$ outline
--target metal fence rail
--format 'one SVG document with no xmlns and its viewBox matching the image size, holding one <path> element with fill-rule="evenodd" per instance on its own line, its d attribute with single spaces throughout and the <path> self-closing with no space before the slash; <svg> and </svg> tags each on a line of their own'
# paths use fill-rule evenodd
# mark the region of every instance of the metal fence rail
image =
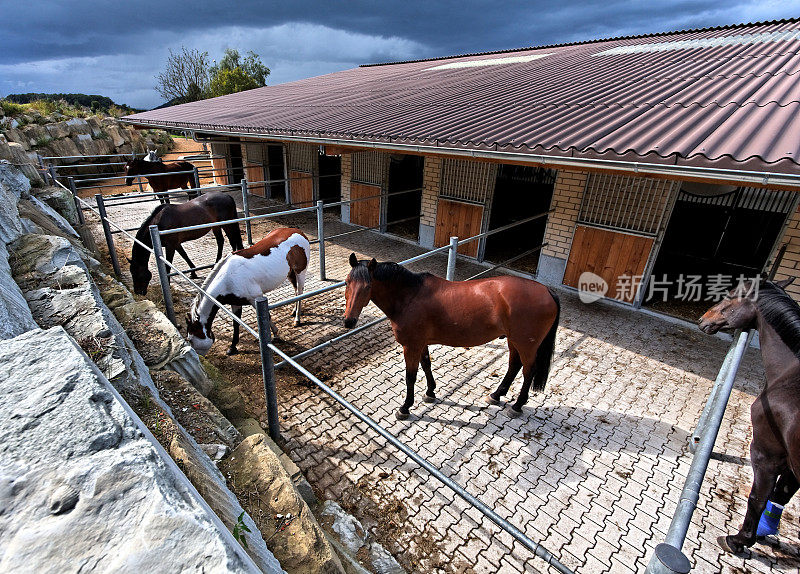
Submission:
<svg viewBox="0 0 800 574">
<path fill-rule="evenodd" d="M 695 444 L 695 437 L 700 437 L 694 448 L 694 455 L 674 514 L 664 542 L 657 545 L 646 569 L 647 574 L 687 574 L 692 566 L 681 550 L 686 537 L 693 513 L 696 508 L 703 481 L 725 411 L 742 358 L 752 336 L 752 332 L 744 331 L 736 335 L 723 363 L 695 432 L 690 439 L 690 444 Z"/>
</svg>

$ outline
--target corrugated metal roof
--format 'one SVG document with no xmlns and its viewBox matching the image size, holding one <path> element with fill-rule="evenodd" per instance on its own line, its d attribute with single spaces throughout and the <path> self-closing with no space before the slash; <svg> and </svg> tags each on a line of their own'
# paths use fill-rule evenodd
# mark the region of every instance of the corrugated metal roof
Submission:
<svg viewBox="0 0 800 574">
<path fill-rule="evenodd" d="M 489 53 L 364 67 L 212 99 L 128 116 L 127 121 L 191 129 L 315 137 L 520 152 L 800 174 L 800 20 L 790 20 Z"/>
</svg>

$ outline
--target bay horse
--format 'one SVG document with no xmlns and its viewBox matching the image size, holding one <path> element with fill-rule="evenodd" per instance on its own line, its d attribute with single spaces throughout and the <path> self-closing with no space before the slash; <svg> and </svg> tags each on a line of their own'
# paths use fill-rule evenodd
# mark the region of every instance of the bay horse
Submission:
<svg viewBox="0 0 800 574">
<path fill-rule="evenodd" d="M 423 401 L 436 402 L 435 385 L 428 346 L 434 344 L 458 347 L 471 347 L 484 344 L 501 336 L 507 337 L 509 352 L 508 371 L 495 392 L 485 397 L 488 404 L 499 405 L 519 371 L 523 369 L 523 384 L 516 402 L 510 407 L 509 416 L 520 416 L 527 401 L 532 382 L 534 391 L 544 391 L 549 372 L 560 314 L 560 302 L 557 295 L 538 282 L 517 277 L 505 276 L 458 282 L 448 281 L 428 273 L 414 273 L 393 262 L 359 261 L 354 253 L 348 259 L 352 268 L 346 278 L 344 326 L 348 328 L 354 327 L 363 308 L 371 301 L 389 318 L 395 338 L 403 347 L 406 370 L 407 398 L 395 415 L 400 420 L 407 419 L 414 400 L 414 386 L 420 362 L 426 377 L 427 389 Z"/>
<path fill-rule="evenodd" d="M 235 200 L 226 194 L 217 192 L 211 192 L 180 204 L 162 204 L 156 207 L 141 225 L 136 234 L 136 238 L 148 247 L 152 247 L 149 225 L 157 225 L 161 231 L 194 225 L 222 222 L 237 218 L 237 210 Z M 186 241 L 197 239 L 212 231 L 217 243 L 217 252 L 216 261 L 220 261 L 224 242 L 222 234 L 224 230 L 233 251 L 244 248 L 239 223 L 229 223 L 219 227 L 207 228 L 167 235 L 162 237 L 162 245 L 166 259 L 171 262 L 176 251 L 193 270 L 194 266 L 181 244 Z M 145 295 L 152 276 L 148 265 L 151 252 L 135 241 L 129 261 L 135 294 Z M 196 278 L 196 273 L 192 270 L 191 277 Z"/>
<path fill-rule="evenodd" d="M 722 329 L 758 329 L 761 352 L 766 374 L 766 384 L 751 406 L 753 434 L 750 450 L 754 478 L 742 527 L 737 534 L 721 537 L 717 540 L 726 551 L 737 553 L 754 544 L 758 536 L 775 533 L 782 508 L 798 489 L 800 474 L 800 306 L 783 290 L 794 278 L 777 282 L 761 281 L 741 283 L 720 302 L 707 311 L 700 319 L 699 328 L 706 333 L 712 334 Z"/>
<path fill-rule="evenodd" d="M 241 318 L 242 306 L 246 304 L 255 306 L 255 300 L 262 295 L 277 288 L 288 278 L 298 295 L 303 293 L 307 267 L 310 256 L 310 244 L 305 234 L 298 228 L 277 228 L 251 247 L 230 254 L 217 263 L 202 286 L 204 291 L 221 303 L 229 305 L 236 316 Z M 215 341 L 211 327 L 219 308 L 207 296 L 200 292 L 195 299 L 187 316 L 187 339 L 198 354 L 205 355 Z M 231 355 L 238 353 L 236 346 L 239 340 L 239 323 L 234 321 L 233 339 L 226 354 Z M 294 326 L 300 325 L 301 301 L 297 301 L 294 310 Z M 270 326 L 274 336 L 278 337 L 276 325 L 270 320 Z"/>
<path fill-rule="evenodd" d="M 186 161 L 165 163 L 159 159 L 154 160 L 140 159 L 134 159 L 126 161 L 125 168 L 125 184 L 129 186 L 133 185 L 133 177 L 140 175 L 146 178 L 153 191 L 157 193 L 165 192 L 174 189 L 191 189 L 194 183 L 194 165 Z M 169 198 L 165 193 L 157 196 L 162 203 L 169 203 Z M 171 172 L 184 172 L 174 174 Z M 194 192 L 195 197 L 198 192 Z"/>
</svg>

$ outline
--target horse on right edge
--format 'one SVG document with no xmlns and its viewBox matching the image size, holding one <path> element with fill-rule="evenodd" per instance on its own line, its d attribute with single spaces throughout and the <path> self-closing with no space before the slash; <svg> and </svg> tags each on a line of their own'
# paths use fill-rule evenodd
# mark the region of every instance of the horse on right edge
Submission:
<svg viewBox="0 0 800 574">
<path fill-rule="evenodd" d="M 759 537 L 776 533 L 783 507 L 799 489 L 800 465 L 800 306 L 784 291 L 794 278 L 782 281 L 744 281 L 701 317 L 698 327 L 706 333 L 712 334 L 722 329 L 757 329 L 766 376 L 766 384 L 750 408 L 753 433 L 750 451 L 754 477 L 743 525 L 737 534 L 720 537 L 718 541 L 727 552 L 738 553 L 753 545 Z"/>
</svg>

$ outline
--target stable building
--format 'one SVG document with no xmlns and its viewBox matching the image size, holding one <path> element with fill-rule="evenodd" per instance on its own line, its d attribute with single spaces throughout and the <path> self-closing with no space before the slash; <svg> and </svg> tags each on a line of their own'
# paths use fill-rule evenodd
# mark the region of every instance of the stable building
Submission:
<svg viewBox="0 0 800 574">
<path fill-rule="evenodd" d="M 139 127 L 183 130 L 210 144 L 223 182 L 266 181 L 250 191 L 294 204 L 370 198 L 341 206 L 341 220 L 404 237 L 426 247 L 445 246 L 451 236 L 466 237 L 545 214 L 461 248 L 462 255 L 496 263 L 516 259 L 509 265 L 531 273 L 545 283 L 577 287 L 587 271 L 603 279 L 609 288 L 605 295 L 639 307 L 658 289 L 675 299 L 685 295 L 687 277 L 751 277 L 774 269 L 778 278 L 797 275 L 800 258 L 800 73 L 800 19 L 787 20 L 367 66 L 289 83 L 127 116 L 123 121 Z M 800 298 L 800 284 L 789 289 Z"/>
</svg>

